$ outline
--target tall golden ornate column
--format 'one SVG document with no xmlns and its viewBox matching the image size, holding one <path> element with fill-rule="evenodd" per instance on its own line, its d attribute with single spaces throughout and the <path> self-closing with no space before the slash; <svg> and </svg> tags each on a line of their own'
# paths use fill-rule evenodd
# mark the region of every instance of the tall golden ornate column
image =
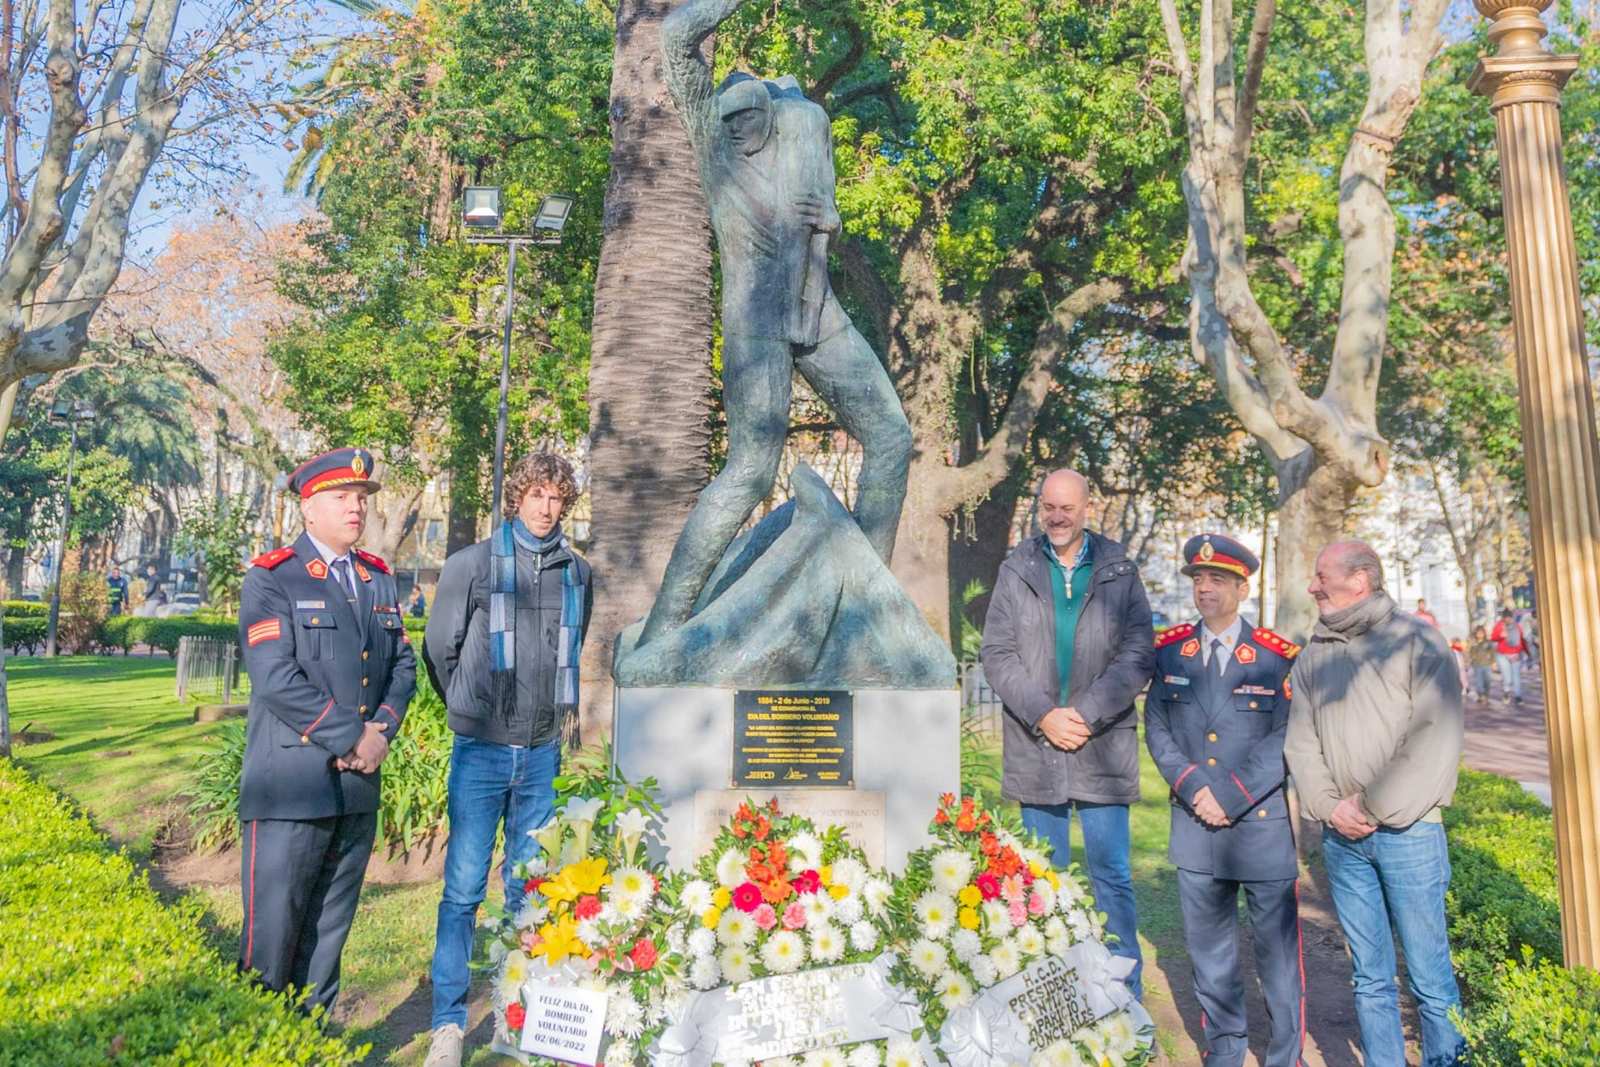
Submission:
<svg viewBox="0 0 1600 1067">
<path fill-rule="evenodd" d="M 1568 965 L 1600 966 L 1600 456 L 1585 348 L 1576 258 L 1560 126 L 1560 92 L 1577 65 L 1577 57 L 1552 55 L 1543 44 L 1546 29 L 1539 16 L 1552 0 L 1474 0 L 1480 13 L 1494 21 L 1488 33 L 1498 52 L 1481 60 L 1469 83 L 1473 91 L 1491 96 L 1500 158 L 1522 420 L 1543 660 L 1565 959 Z"/>
</svg>

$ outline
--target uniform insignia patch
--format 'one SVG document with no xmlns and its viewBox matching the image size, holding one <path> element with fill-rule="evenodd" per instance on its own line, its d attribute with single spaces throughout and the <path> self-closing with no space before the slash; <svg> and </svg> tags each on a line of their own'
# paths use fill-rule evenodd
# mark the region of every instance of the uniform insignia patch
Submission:
<svg viewBox="0 0 1600 1067">
<path fill-rule="evenodd" d="M 1191 680 L 1187 677 L 1174 675 L 1165 675 L 1163 681 L 1167 684 L 1187 686 L 1191 684 Z"/>
<path fill-rule="evenodd" d="M 1286 658 L 1293 659 L 1301 650 L 1301 646 L 1290 641 L 1263 626 L 1253 632 L 1252 639 L 1264 647 Z"/>
<path fill-rule="evenodd" d="M 265 641 L 276 640 L 281 637 L 281 624 L 278 618 L 274 617 L 262 620 L 248 627 L 246 633 L 248 646 L 253 647 Z"/>
<path fill-rule="evenodd" d="M 293 547 L 284 546 L 259 556 L 252 561 L 253 565 L 267 569 L 271 569 L 277 566 L 294 555 Z"/>
<path fill-rule="evenodd" d="M 328 574 L 328 567 L 322 559 L 318 558 L 307 561 L 306 568 L 309 575 L 315 579 L 320 580 L 325 580 Z"/>
<path fill-rule="evenodd" d="M 298 609 L 326 609 L 326 601 L 322 600 L 297 600 L 294 605 Z"/>
<path fill-rule="evenodd" d="M 1155 645 L 1159 649 L 1188 637 L 1194 633 L 1194 625 L 1190 623 L 1183 623 L 1168 629 L 1157 635 Z"/>
<path fill-rule="evenodd" d="M 1286 677 L 1283 683 L 1283 693 L 1285 698 L 1292 700 L 1292 688 L 1290 679 Z"/>
<path fill-rule="evenodd" d="M 1239 663 L 1247 665 L 1255 662 L 1257 658 L 1256 652 L 1253 646 L 1245 644 L 1241 644 L 1236 649 L 1235 656 Z"/>
<path fill-rule="evenodd" d="M 1264 696 L 1272 696 L 1276 695 L 1276 691 L 1268 687 L 1256 685 L 1246 685 L 1238 687 L 1234 690 L 1235 694 L 1243 695 Z"/>
<path fill-rule="evenodd" d="M 1187 658 L 1192 657 L 1198 653 L 1200 647 L 1200 643 L 1198 639 L 1192 638 L 1185 642 L 1180 649 L 1180 655 Z"/>
<path fill-rule="evenodd" d="M 384 574 L 392 573 L 391 569 L 383 558 L 361 549 L 354 549 L 354 555 L 371 567 Z"/>
<path fill-rule="evenodd" d="M 371 575 L 361 563 L 356 563 L 355 568 L 358 575 L 363 582 L 371 582 Z"/>
</svg>

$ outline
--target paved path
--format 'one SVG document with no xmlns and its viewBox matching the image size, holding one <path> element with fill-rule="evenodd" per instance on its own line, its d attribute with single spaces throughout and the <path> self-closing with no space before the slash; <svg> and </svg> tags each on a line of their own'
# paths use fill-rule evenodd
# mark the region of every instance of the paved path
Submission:
<svg viewBox="0 0 1600 1067">
<path fill-rule="evenodd" d="M 1511 777 L 1548 804 L 1551 798 L 1548 749 L 1543 688 L 1537 670 L 1524 667 L 1523 676 L 1524 701 L 1515 707 L 1503 696 L 1497 676 L 1489 702 L 1481 703 L 1469 696 L 1466 705 L 1466 733 L 1463 760 L 1470 768 Z"/>
</svg>

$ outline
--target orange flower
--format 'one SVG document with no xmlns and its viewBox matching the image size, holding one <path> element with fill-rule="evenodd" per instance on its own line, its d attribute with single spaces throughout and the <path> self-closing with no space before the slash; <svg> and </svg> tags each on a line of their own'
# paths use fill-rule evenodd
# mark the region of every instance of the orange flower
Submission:
<svg viewBox="0 0 1600 1067">
<path fill-rule="evenodd" d="M 954 794 L 949 792 L 941 793 L 940 800 L 941 806 L 949 806 L 953 804 L 955 800 Z"/>
<path fill-rule="evenodd" d="M 980 849 L 986 857 L 991 857 L 997 852 L 1000 847 L 998 839 L 996 835 L 990 832 L 984 832 L 980 838 Z"/>
<path fill-rule="evenodd" d="M 934 819 L 935 824 L 940 825 L 944 825 L 948 824 L 950 820 L 946 811 L 941 809 L 936 812 Z"/>
<path fill-rule="evenodd" d="M 759 884 L 764 899 L 775 906 L 781 903 L 794 893 L 792 885 L 781 877 L 777 877 Z"/>
<path fill-rule="evenodd" d="M 762 815 L 757 817 L 756 822 L 755 835 L 757 839 L 765 841 L 770 833 L 770 823 L 766 816 Z"/>
<path fill-rule="evenodd" d="M 963 810 L 957 817 L 956 822 L 956 827 L 958 831 L 965 833 L 971 833 L 976 827 L 976 820 L 970 811 Z"/>
</svg>

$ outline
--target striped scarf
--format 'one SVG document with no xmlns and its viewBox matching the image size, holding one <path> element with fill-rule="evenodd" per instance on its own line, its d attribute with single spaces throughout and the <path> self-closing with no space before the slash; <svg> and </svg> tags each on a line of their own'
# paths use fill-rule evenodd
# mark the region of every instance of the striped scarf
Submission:
<svg viewBox="0 0 1600 1067">
<path fill-rule="evenodd" d="M 516 643 L 515 638 L 516 574 L 515 550 L 518 546 L 537 555 L 571 547 L 558 527 L 547 539 L 536 539 L 519 518 L 501 524 L 491 537 L 490 641 L 492 688 L 496 708 L 509 720 L 515 706 Z M 563 590 L 557 658 L 556 701 L 563 745 L 575 748 L 578 738 L 579 665 L 584 621 L 584 580 L 576 554 L 563 569 Z"/>
</svg>

